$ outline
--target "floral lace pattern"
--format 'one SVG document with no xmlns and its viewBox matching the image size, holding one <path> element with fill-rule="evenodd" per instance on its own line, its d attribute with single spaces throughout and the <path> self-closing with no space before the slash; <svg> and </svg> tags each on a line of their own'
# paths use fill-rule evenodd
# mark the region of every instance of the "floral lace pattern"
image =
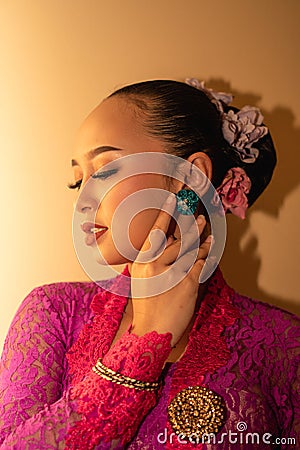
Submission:
<svg viewBox="0 0 300 450">
<path fill-rule="evenodd" d="M 153 335 L 144 341 L 128 333 L 116 343 L 120 346 L 109 348 L 122 316 L 127 299 L 104 294 L 98 286 L 92 283 L 59 283 L 36 288 L 22 303 L 11 325 L 5 344 L 0 367 L 0 449 L 27 449 L 33 450 L 66 448 L 66 440 L 86 420 L 85 437 L 93 449 L 126 448 L 130 449 L 195 448 L 189 444 L 178 444 L 168 425 L 167 406 L 177 392 L 188 385 L 205 385 L 223 397 L 227 410 L 226 423 L 216 437 L 216 444 L 204 444 L 203 449 L 234 450 L 238 445 L 228 442 L 228 432 L 237 432 L 237 425 L 244 421 L 248 432 L 256 432 L 261 438 L 265 432 L 271 434 L 273 438 L 299 438 L 300 421 L 299 376 L 299 319 L 287 312 L 237 294 L 226 285 L 218 270 L 211 280 L 189 340 L 186 352 L 180 360 L 163 370 L 164 385 L 158 395 L 150 397 L 143 390 L 139 393 L 103 380 L 89 369 L 101 355 L 105 364 L 130 376 L 143 379 L 156 380 L 169 350 L 168 336 Z M 238 449 L 270 449 L 269 444 L 242 441 Z M 294 446 L 274 443 L 272 449 L 298 448 L 299 442 Z M 111 441 L 105 440 L 105 433 L 121 437 Z M 102 408 L 107 419 L 104 425 L 101 421 Z M 145 355 L 145 345 L 150 346 L 150 354 Z M 155 362 L 152 374 L 147 370 Z M 70 372 L 66 357 L 69 351 Z M 124 415 L 128 421 L 128 430 L 125 425 Z M 78 444 L 77 449 L 89 448 Z M 157 345 L 162 346 L 157 353 Z"/>
<path fill-rule="evenodd" d="M 104 291 L 94 297 L 91 307 L 95 315 L 92 324 L 84 327 L 77 342 L 73 346 L 68 355 L 70 370 L 74 377 L 72 384 L 71 398 L 78 401 L 78 412 L 82 415 L 82 419 L 70 430 L 66 448 L 71 449 L 83 448 L 87 450 L 92 449 L 102 442 L 104 446 L 118 437 L 120 449 L 130 441 L 139 425 L 140 421 L 157 402 L 157 392 L 140 391 L 117 385 L 100 377 L 90 370 L 100 357 L 104 365 L 115 371 L 127 376 L 144 381 L 156 381 L 161 373 L 164 364 L 171 350 L 170 342 L 172 337 L 170 333 L 163 335 L 153 332 L 140 337 L 132 334 L 127 330 L 111 349 L 109 348 L 118 329 L 127 302 L 127 298 Z"/>
<path fill-rule="evenodd" d="M 31 449 L 56 448 L 63 448 L 63 441 L 67 422 L 71 424 L 73 420 L 78 420 L 78 416 L 68 398 L 68 364 L 65 356 L 66 349 L 70 348 L 78 336 L 83 324 L 91 322 L 91 315 L 89 307 L 92 299 L 99 290 L 97 285 L 90 283 L 57 283 L 36 288 L 26 297 L 17 312 L 11 325 L 5 342 L 0 365 L 0 448 Z"/>
<path fill-rule="evenodd" d="M 233 304 L 240 312 L 240 318 L 227 327 L 220 336 L 225 338 L 229 356 L 227 362 L 214 371 L 213 366 L 201 377 L 201 361 L 199 365 L 199 379 L 189 379 L 189 371 L 182 370 L 182 386 L 202 384 L 223 397 L 227 410 L 226 423 L 211 443 L 202 445 L 203 450 L 234 450 L 238 448 L 244 450 L 263 449 L 285 449 L 298 448 L 300 440 L 300 388 L 299 384 L 300 358 L 300 319 L 278 308 L 234 293 L 232 298 Z M 201 443 L 195 446 L 189 443 L 181 444 L 177 437 L 171 431 L 168 423 L 167 408 L 176 391 L 173 391 L 174 379 L 179 372 L 178 365 L 183 363 L 183 358 L 171 366 L 165 378 L 165 388 L 156 407 L 146 418 L 140 427 L 139 432 L 127 449 L 134 450 L 144 450 L 173 448 L 201 448 Z M 194 341 L 194 354 L 200 355 L 203 348 L 203 337 L 198 343 Z M 214 350 L 212 344 L 207 354 Z M 250 433 L 250 437 L 246 440 L 246 433 Z M 218 312 L 226 311 L 221 307 Z M 289 445 L 288 439 L 294 439 Z"/>
<path fill-rule="evenodd" d="M 208 290 L 199 310 L 195 323 L 191 332 L 188 346 L 182 358 L 177 362 L 175 371 L 173 372 L 172 383 L 169 395 L 169 404 L 177 393 L 190 386 L 198 386 L 203 384 L 204 377 L 206 373 L 212 373 L 227 363 L 230 355 L 225 338 L 222 334 L 226 326 L 231 326 L 239 316 L 238 310 L 232 304 L 231 299 L 234 293 L 224 282 L 220 273 L 217 273 L 209 285 Z M 186 449 L 194 448 L 193 444 L 189 443 L 176 445 L 176 441 L 171 444 L 169 439 L 167 448 L 181 448 L 184 444 Z M 169 421 L 167 425 L 170 436 L 172 431 Z M 199 450 L 203 447 L 198 445 Z"/>
<path fill-rule="evenodd" d="M 121 449 L 133 437 L 139 425 L 140 421 L 157 402 L 157 392 L 131 389 L 103 379 L 89 370 L 81 382 L 72 389 L 71 397 L 78 400 L 78 412 L 84 417 L 70 431 L 66 448 L 74 450 L 80 448 L 88 450 L 93 448 L 100 442 L 111 442 L 115 437 L 119 439 Z M 103 363 L 113 370 L 127 376 L 145 381 L 156 381 L 162 370 L 165 361 L 171 350 L 171 334 L 160 335 L 155 332 L 148 333 L 141 337 L 131 334 L 127 331 L 122 337 L 103 358 Z"/>
</svg>

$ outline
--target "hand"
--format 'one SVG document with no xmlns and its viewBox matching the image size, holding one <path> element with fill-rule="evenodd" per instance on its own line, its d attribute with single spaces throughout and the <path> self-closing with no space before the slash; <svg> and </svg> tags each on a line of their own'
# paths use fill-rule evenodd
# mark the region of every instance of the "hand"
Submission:
<svg viewBox="0 0 300 450">
<path fill-rule="evenodd" d="M 176 200 L 174 195 L 169 198 L 167 208 L 173 210 L 170 214 L 162 209 L 157 217 L 156 221 L 142 247 L 140 253 L 143 257 L 138 257 L 130 267 L 132 282 L 132 301 L 133 313 L 132 332 L 138 335 L 142 335 L 154 330 L 160 333 L 170 332 L 172 336 L 171 346 L 174 346 L 178 342 L 188 326 L 192 318 L 198 296 L 199 284 L 199 278 L 211 245 L 211 235 L 200 245 L 199 237 L 205 228 L 206 222 L 204 216 L 200 216 L 195 220 L 194 216 L 179 216 L 184 220 L 189 219 L 191 224 L 189 231 L 184 233 L 184 241 L 169 238 L 167 244 L 157 257 L 152 258 L 150 262 L 143 263 L 145 252 L 149 252 L 149 248 L 153 247 L 153 233 L 159 236 L 166 236 L 171 220 L 171 214 L 175 208 Z M 166 284 L 172 287 L 165 292 L 152 295 L 153 291 L 154 276 L 165 276 Z M 145 297 L 135 298 L 136 286 L 137 281 L 142 287 Z M 163 241 L 160 237 L 160 242 L 156 238 L 155 253 L 159 252 Z M 194 247 L 195 261 L 190 270 L 191 253 Z M 182 252 L 179 251 L 182 243 Z M 195 250 L 195 243 L 198 244 Z"/>
</svg>

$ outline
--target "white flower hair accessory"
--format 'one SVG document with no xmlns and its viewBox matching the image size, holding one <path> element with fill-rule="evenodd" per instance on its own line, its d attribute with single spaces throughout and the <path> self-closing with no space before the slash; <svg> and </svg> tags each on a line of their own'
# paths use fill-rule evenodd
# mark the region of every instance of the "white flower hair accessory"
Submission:
<svg viewBox="0 0 300 450">
<path fill-rule="evenodd" d="M 227 93 L 214 91 L 213 89 L 205 87 L 205 82 L 203 81 L 200 82 L 198 79 L 194 78 L 187 78 L 185 81 L 187 84 L 199 90 L 202 90 L 210 99 L 215 105 L 219 111 L 223 113 L 223 107 L 222 102 L 228 105 L 232 102 L 233 98 L 233 95 Z"/>
<path fill-rule="evenodd" d="M 233 99 L 233 95 L 221 92 L 217 92 L 212 89 L 206 88 L 203 81 L 201 82 L 194 78 L 189 78 L 184 81 L 191 86 L 203 91 L 210 99 L 214 104 L 220 113 L 222 118 L 222 130 L 224 138 L 237 152 L 241 160 L 245 163 L 254 163 L 259 155 L 259 150 L 252 145 L 268 133 L 268 128 L 262 124 L 264 118 L 259 109 L 255 107 L 248 106 L 244 106 L 240 111 L 236 112 L 231 109 L 227 112 L 224 111 L 224 104 L 229 105 Z"/>
<path fill-rule="evenodd" d="M 258 108 L 249 106 L 244 106 L 241 110 L 236 113 L 232 110 L 229 110 L 228 113 L 223 113 L 223 118 L 222 129 L 225 140 L 233 147 L 237 150 L 242 161 L 246 163 L 254 163 L 259 155 L 259 150 L 251 146 L 269 132 L 266 126 L 262 125 L 263 120 L 263 116 Z"/>
</svg>

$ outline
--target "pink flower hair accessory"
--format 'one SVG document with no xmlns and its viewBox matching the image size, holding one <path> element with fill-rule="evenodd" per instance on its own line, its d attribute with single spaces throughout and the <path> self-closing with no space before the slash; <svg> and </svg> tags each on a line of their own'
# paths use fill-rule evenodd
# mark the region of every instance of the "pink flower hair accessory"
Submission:
<svg viewBox="0 0 300 450">
<path fill-rule="evenodd" d="M 251 181 L 244 170 L 240 167 L 236 167 L 228 170 L 222 183 L 216 190 L 217 194 L 214 198 L 212 202 L 214 206 L 219 206 L 220 200 L 223 206 L 222 210 L 225 214 L 229 210 L 233 214 L 237 216 L 242 219 L 246 219 L 245 218 L 246 211 L 248 207 L 248 200 L 247 195 L 250 191 L 251 187 Z"/>
</svg>

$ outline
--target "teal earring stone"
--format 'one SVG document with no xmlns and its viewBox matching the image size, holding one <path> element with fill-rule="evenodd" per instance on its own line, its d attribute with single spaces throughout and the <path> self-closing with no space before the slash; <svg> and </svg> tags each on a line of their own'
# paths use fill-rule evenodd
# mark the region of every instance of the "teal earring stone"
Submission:
<svg viewBox="0 0 300 450">
<path fill-rule="evenodd" d="M 196 210 L 198 205 L 199 199 L 198 195 L 193 191 L 191 190 L 181 189 L 176 195 L 176 208 L 179 213 L 185 215 L 190 215 L 194 214 Z"/>
</svg>

